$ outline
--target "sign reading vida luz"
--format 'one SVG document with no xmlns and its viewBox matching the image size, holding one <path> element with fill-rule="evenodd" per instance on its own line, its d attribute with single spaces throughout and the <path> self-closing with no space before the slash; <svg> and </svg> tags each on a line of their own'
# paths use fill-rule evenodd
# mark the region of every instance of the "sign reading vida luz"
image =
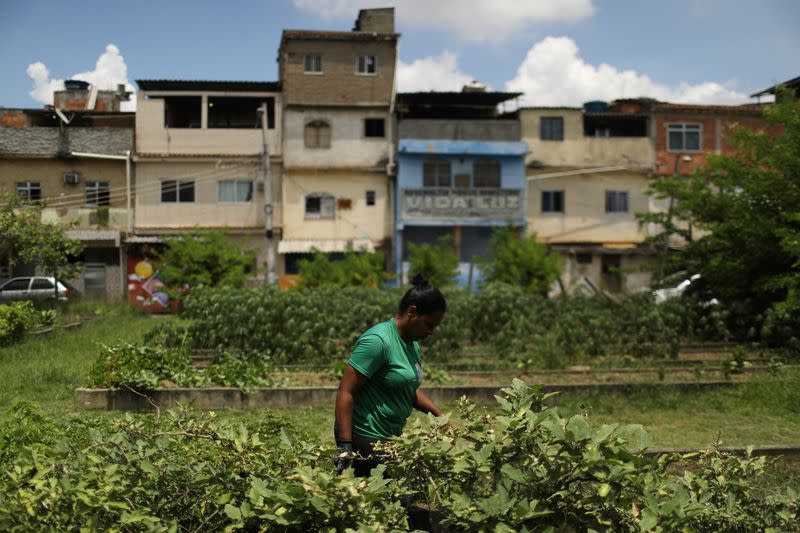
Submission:
<svg viewBox="0 0 800 533">
<path fill-rule="evenodd" d="M 518 218 L 522 216 L 521 207 L 521 190 L 515 189 L 463 189 L 430 188 L 426 189 L 402 189 L 402 219 L 414 219 L 501 219 Z"/>
</svg>

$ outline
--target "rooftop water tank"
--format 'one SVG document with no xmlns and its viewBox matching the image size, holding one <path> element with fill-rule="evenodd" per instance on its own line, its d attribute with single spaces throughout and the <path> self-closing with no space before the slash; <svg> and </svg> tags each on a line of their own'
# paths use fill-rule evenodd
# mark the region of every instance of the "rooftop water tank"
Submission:
<svg viewBox="0 0 800 533">
<path fill-rule="evenodd" d="M 599 113 L 606 112 L 608 108 L 608 103 L 605 101 L 589 101 L 585 102 L 583 106 L 584 112 L 591 113 Z"/>
</svg>

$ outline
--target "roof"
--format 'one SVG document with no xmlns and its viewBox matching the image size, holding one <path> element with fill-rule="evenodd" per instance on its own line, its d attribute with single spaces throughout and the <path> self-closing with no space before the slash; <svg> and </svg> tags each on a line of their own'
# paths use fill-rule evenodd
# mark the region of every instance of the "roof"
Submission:
<svg viewBox="0 0 800 533">
<path fill-rule="evenodd" d="M 281 42 L 288 40 L 334 40 L 351 41 L 355 40 L 360 41 L 391 41 L 398 40 L 401 34 L 397 33 L 384 33 L 353 31 L 330 31 L 308 30 L 283 30 Z"/>
<path fill-rule="evenodd" d="M 682 104 L 665 103 L 661 103 L 653 106 L 653 111 L 657 113 L 682 112 L 720 114 L 761 114 L 767 105 L 761 104 L 727 105 Z"/>
<path fill-rule="evenodd" d="M 419 92 L 397 93 L 397 105 L 419 106 L 423 105 L 440 106 L 495 106 L 500 103 L 516 98 L 524 94 L 520 92 L 432 92 Z"/>
<path fill-rule="evenodd" d="M 751 97 L 756 97 L 761 96 L 767 94 L 775 94 L 776 90 L 781 86 L 797 90 L 800 90 L 800 76 L 780 83 L 756 93 L 752 94 Z"/>
<path fill-rule="evenodd" d="M 213 91 L 246 92 L 278 92 L 282 89 L 280 82 L 257 81 L 233 81 L 211 80 L 135 80 L 140 89 L 144 91 L 196 91 L 200 90 Z"/>
<path fill-rule="evenodd" d="M 153 158 L 161 159 L 166 158 L 190 158 L 213 159 L 238 158 L 259 158 L 263 157 L 263 153 L 244 154 L 240 153 L 214 153 L 210 154 L 198 153 L 160 153 L 138 152 L 133 155 L 140 159 Z"/>
<path fill-rule="evenodd" d="M 578 111 L 582 111 L 583 109 L 582 107 L 562 106 L 524 106 L 519 108 L 522 110 L 563 110 Z"/>
<path fill-rule="evenodd" d="M 69 238 L 79 240 L 84 242 L 97 241 L 113 241 L 117 247 L 120 245 L 120 240 L 121 232 L 113 230 L 68 230 L 64 232 Z"/>
<path fill-rule="evenodd" d="M 503 141 L 466 141 L 444 140 L 399 139 L 398 144 L 398 153 L 445 154 L 465 154 L 507 156 L 523 156 L 529 152 L 528 146 L 525 142 Z"/>
</svg>

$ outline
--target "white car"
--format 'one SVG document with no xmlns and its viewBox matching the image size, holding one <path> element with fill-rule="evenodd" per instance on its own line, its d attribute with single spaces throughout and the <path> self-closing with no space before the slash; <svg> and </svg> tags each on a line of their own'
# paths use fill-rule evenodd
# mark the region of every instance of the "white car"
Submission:
<svg viewBox="0 0 800 533">
<path fill-rule="evenodd" d="M 67 301 L 80 296 L 79 292 L 73 287 L 61 280 L 57 280 L 53 277 L 32 276 L 12 278 L 0 286 L 0 302 L 6 302 L 24 300 L 52 300 L 56 299 L 55 285 L 57 284 L 58 288 L 58 301 Z"/>
<path fill-rule="evenodd" d="M 698 283 L 701 278 L 701 274 L 695 274 L 681 281 L 676 286 L 662 288 L 652 291 L 656 303 L 662 303 L 672 299 L 677 298 L 682 296 L 691 289 L 697 290 Z M 705 296 L 700 298 L 708 298 L 702 302 L 703 307 L 718 305 L 720 301 L 713 297 L 709 298 L 709 295 L 706 290 Z"/>
</svg>

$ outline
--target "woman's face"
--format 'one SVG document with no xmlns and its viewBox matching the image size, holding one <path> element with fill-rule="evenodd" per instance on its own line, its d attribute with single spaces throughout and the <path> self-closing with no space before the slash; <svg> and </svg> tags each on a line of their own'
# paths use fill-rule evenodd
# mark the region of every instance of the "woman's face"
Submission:
<svg viewBox="0 0 800 533">
<path fill-rule="evenodd" d="M 415 306 L 411 305 L 407 311 L 408 315 L 407 327 L 406 329 L 411 339 L 417 341 L 428 337 L 441 322 L 444 316 L 444 311 L 437 311 L 427 314 L 418 314 Z"/>
</svg>

